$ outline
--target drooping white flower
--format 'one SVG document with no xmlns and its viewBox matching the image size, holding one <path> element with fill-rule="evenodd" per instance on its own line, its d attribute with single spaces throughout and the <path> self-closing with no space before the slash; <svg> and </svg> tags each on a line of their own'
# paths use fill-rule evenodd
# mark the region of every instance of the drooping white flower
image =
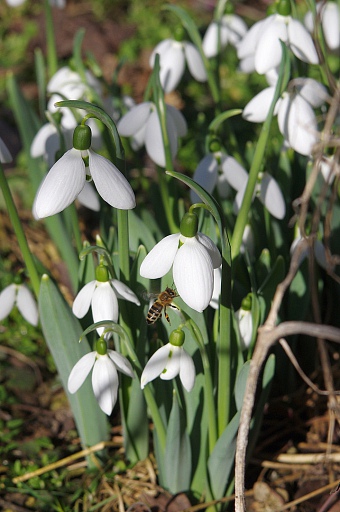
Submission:
<svg viewBox="0 0 340 512">
<path fill-rule="evenodd" d="M 253 331 L 253 323 L 251 310 L 245 309 L 241 307 L 235 314 L 236 319 L 238 323 L 240 338 L 240 343 L 242 351 L 249 348 L 252 339 Z"/>
<path fill-rule="evenodd" d="M 102 88 L 100 83 L 96 77 L 89 71 L 85 69 L 84 77 L 84 81 L 78 73 L 67 66 L 61 68 L 52 76 L 47 85 L 47 91 L 51 94 L 60 94 L 68 99 L 85 99 L 90 97 L 92 88 L 98 95 L 102 95 Z"/>
<path fill-rule="evenodd" d="M 320 239 L 315 239 L 313 243 L 314 256 L 317 262 L 323 269 L 327 270 L 327 261 L 326 252 L 325 248 L 323 244 Z M 296 250 L 297 251 L 303 240 L 299 229 L 297 227 L 296 231 L 296 235 L 291 245 L 290 249 L 290 253 L 291 257 L 292 257 Z M 301 252 L 299 258 L 299 266 L 310 254 L 309 247 L 305 247 Z"/>
<path fill-rule="evenodd" d="M 322 29 L 326 43 L 329 49 L 334 51 L 340 48 L 340 11 L 339 6 L 336 2 L 330 1 L 325 2 L 320 2 L 316 4 L 317 17 L 320 17 Z M 309 11 L 305 16 L 304 21 L 306 28 L 312 33 L 314 30 L 315 22 L 313 13 Z"/>
<path fill-rule="evenodd" d="M 236 47 L 247 32 L 247 26 L 241 17 L 235 14 L 225 14 L 220 21 L 213 21 L 208 27 L 203 38 L 202 45 L 204 53 L 208 58 L 217 56 L 219 50 L 223 50 L 227 45 L 228 43 Z M 219 46 L 219 38 L 220 40 L 220 49 Z"/>
<path fill-rule="evenodd" d="M 170 93 L 176 88 L 184 73 L 186 63 L 192 76 L 199 82 L 205 82 L 207 79 L 205 68 L 200 54 L 196 46 L 187 41 L 178 41 L 171 39 L 166 39 L 157 44 L 150 57 L 150 65 L 153 69 L 157 53 L 160 59 L 160 82 L 165 92 Z"/>
<path fill-rule="evenodd" d="M 251 70 L 251 62 L 253 62 L 254 68 L 259 74 L 263 74 L 280 64 L 282 56 L 282 50 L 280 41 L 283 41 L 291 50 L 297 58 L 307 63 L 316 64 L 319 62 L 317 53 L 312 38 L 304 26 L 299 21 L 284 13 L 286 9 L 283 9 L 281 14 L 273 14 L 266 18 L 254 24 L 238 45 L 237 50 L 239 59 L 243 60 L 247 59 L 247 66 L 243 66 L 244 70 L 247 68 Z M 277 11 L 280 12 L 280 4 Z"/>
<path fill-rule="evenodd" d="M 7 317 L 16 305 L 21 314 L 27 322 L 34 326 L 38 325 L 38 310 L 37 305 L 33 296 L 29 289 L 23 284 L 17 284 L 13 283 L 6 287 L 0 294 L 0 321 Z"/>
<path fill-rule="evenodd" d="M 35 199 L 33 207 L 33 213 L 36 219 L 47 217 L 55 214 L 63 210 L 73 202 L 84 188 L 88 174 L 93 180 L 97 190 L 100 195 L 107 203 L 116 208 L 123 209 L 130 209 L 135 207 L 135 197 L 131 186 L 123 175 L 114 164 L 102 156 L 97 154 L 90 149 L 91 138 L 86 144 L 87 147 L 75 148 L 70 149 L 55 163 L 40 186 Z M 83 157 L 89 157 L 88 168 L 85 164 Z M 75 134 L 78 128 L 92 130 L 87 126 L 78 126 L 75 132 Z"/>
<path fill-rule="evenodd" d="M 0 162 L 3 163 L 8 163 L 12 162 L 12 156 L 6 145 L 0 136 Z"/>
<path fill-rule="evenodd" d="M 132 137 L 134 149 L 138 149 L 144 145 L 149 156 L 158 166 L 165 167 L 166 163 L 160 122 L 155 105 L 151 102 L 144 102 L 140 104 L 132 107 L 121 119 L 118 123 L 117 127 L 120 134 L 125 137 Z M 186 135 L 187 131 L 187 125 L 182 113 L 172 106 L 166 104 L 166 110 L 167 130 L 171 154 L 174 159 L 176 155 L 178 147 L 178 137 L 182 137 Z"/>
<path fill-rule="evenodd" d="M 107 280 L 94 280 L 86 284 L 78 293 L 74 301 L 72 311 L 79 318 L 83 318 L 91 306 L 93 319 L 94 323 L 105 320 L 116 322 L 118 321 L 119 312 L 117 299 L 124 299 L 139 305 L 141 305 L 137 297 L 130 288 L 116 279 L 109 280 L 108 277 Z M 105 327 L 100 327 L 96 330 L 100 336 L 103 332 Z M 107 277 L 107 268 L 103 267 Z M 98 266 L 99 270 L 103 270 L 102 266 Z"/>
<path fill-rule="evenodd" d="M 150 382 L 159 376 L 163 380 L 169 380 L 174 379 L 178 374 L 184 388 L 189 392 L 193 389 L 196 375 L 194 363 L 192 357 L 183 349 L 184 335 L 183 331 L 179 329 L 170 333 L 170 342 L 157 350 L 148 361 L 141 375 L 141 387 L 142 389 Z M 178 339 L 180 344 L 176 345 Z"/>
<path fill-rule="evenodd" d="M 106 415 L 110 415 L 117 400 L 118 387 L 119 383 L 117 369 L 129 377 L 134 378 L 133 370 L 129 361 L 123 356 L 114 350 L 108 349 L 101 350 L 100 346 L 97 341 L 97 350 L 84 355 L 75 365 L 71 371 L 68 380 L 68 389 L 71 394 L 76 393 L 81 386 L 92 369 L 92 385 L 94 393 L 100 407 Z M 97 340 L 106 345 L 106 341 Z"/>
<path fill-rule="evenodd" d="M 143 261 L 140 268 L 140 276 L 147 278 L 156 279 L 165 275 L 172 267 L 173 271 L 173 278 L 175 286 L 179 295 L 188 306 L 197 311 L 201 312 L 208 306 L 213 294 L 214 278 L 213 270 L 221 265 L 221 256 L 216 246 L 209 237 L 197 231 L 197 226 L 195 231 L 185 231 L 182 220 L 180 233 L 169 235 L 160 241 L 150 252 Z M 187 214 L 184 217 L 188 216 L 196 214 Z M 191 236 L 186 236 L 187 233 Z"/>
</svg>

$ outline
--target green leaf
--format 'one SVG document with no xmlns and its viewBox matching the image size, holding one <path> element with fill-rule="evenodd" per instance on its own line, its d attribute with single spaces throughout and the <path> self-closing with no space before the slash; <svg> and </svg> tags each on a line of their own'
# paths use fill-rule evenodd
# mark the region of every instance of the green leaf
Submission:
<svg viewBox="0 0 340 512">
<path fill-rule="evenodd" d="M 130 388 L 130 394 L 127 413 L 124 418 L 124 443 L 126 456 L 130 462 L 135 462 L 146 459 L 149 453 L 149 428 L 147 410 L 143 392 L 141 389 L 139 379 L 133 379 Z"/>
<path fill-rule="evenodd" d="M 191 449 L 189 437 L 185 427 L 185 420 L 183 411 L 179 404 L 177 395 L 174 391 L 172 409 L 170 414 L 167 432 L 166 446 L 164 460 L 164 465 L 166 486 L 169 491 L 174 494 L 186 490 L 190 488 L 191 472 Z"/>
<path fill-rule="evenodd" d="M 86 339 L 79 343 L 82 330 L 80 325 L 54 284 L 47 275 L 43 275 L 41 283 L 39 297 L 39 311 L 43 333 L 47 344 L 56 364 L 62 383 L 69 400 L 79 434 L 84 448 L 91 446 L 108 439 L 108 424 L 106 416 L 100 409 L 93 392 L 90 378 L 87 378 L 79 390 L 74 394 L 68 393 L 67 382 L 71 370 L 81 357 L 91 351 L 90 347 Z"/>
<path fill-rule="evenodd" d="M 245 391 L 246 383 L 248 376 L 250 368 L 250 361 L 247 361 L 242 367 L 237 377 L 235 385 L 235 399 L 237 410 L 239 410 L 242 408 L 244 395 Z"/>
</svg>

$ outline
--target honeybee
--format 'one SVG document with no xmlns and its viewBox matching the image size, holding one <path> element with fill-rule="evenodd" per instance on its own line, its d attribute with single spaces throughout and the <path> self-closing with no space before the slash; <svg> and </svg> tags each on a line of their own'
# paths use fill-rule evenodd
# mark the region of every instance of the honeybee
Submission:
<svg viewBox="0 0 340 512">
<path fill-rule="evenodd" d="M 178 296 L 177 291 L 169 287 L 167 287 L 166 290 L 157 295 L 155 302 L 151 306 L 148 312 L 146 320 L 148 324 L 154 324 L 161 316 L 164 309 L 164 315 L 167 321 L 170 325 L 170 319 L 165 308 L 170 307 L 174 309 L 178 309 L 176 305 L 172 303 L 172 300 Z"/>
</svg>

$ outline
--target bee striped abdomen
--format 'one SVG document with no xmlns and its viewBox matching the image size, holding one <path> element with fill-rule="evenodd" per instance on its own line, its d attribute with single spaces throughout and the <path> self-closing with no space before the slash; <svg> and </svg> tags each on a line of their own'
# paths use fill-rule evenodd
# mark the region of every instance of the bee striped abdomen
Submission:
<svg viewBox="0 0 340 512">
<path fill-rule="evenodd" d="M 149 310 L 147 315 L 147 319 L 146 319 L 148 324 L 152 324 L 156 322 L 160 317 L 162 313 L 163 307 L 161 303 L 156 300 L 152 305 Z"/>
</svg>

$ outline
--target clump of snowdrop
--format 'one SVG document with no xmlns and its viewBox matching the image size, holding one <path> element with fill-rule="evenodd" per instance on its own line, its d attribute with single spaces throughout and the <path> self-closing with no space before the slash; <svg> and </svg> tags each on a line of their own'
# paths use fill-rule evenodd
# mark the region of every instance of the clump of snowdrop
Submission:
<svg viewBox="0 0 340 512">
<path fill-rule="evenodd" d="M 241 17 L 235 14 L 233 7 L 230 3 L 227 3 L 226 8 L 226 14 L 224 14 L 220 20 L 215 20 L 211 22 L 206 31 L 202 43 L 203 50 L 207 58 L 214 57 L 229 44 L 236 47 L 248 31 L 246 24 Z"/>
<path fill-rule="evenodd" d="M 73 148 L 67 151 L 53 166 L 40 186 L 33 205 L 33 215 L 38 219 L 53 215 L 63 210 L 76 199 L 84 188 L 86 181 L 93 180 L 99 194 L 107 203 L 116 208 L 123 209 L 130 209 L 135 207 L 135 198 L 133 190 L 127 180 L 114 164 L 102 156 L 95 153 L 91 148 L 91 128 L 86 125 L 80 125 L 74 130 L 73 143 Z"/>
<path fill-rule="evenodd" d="M 278 123 L 280 131 L 285 138 L 286 145 L 302 155 L 309 156 L 320 137 L 318 129 L 316 116 L 313 109 L 321 107 L 329 97 L 326 89 L 322 84 L 311 78 L 297 78 L 289 82 L 287 89 L 279 99 L 275 107 L 274 113 L 278 115 Z M 275 93 L 275 80 L 270 79 L 272 85 L 262 91 L 249 102 L 244 109 L 242 115 L 247 120 L 253 122 L 263 122 L 266 118 Z"/>
<path fill-rule="evenodd" d="M 194 363 L 192 357 L 185 351 L 183 346 L 185 339 L 185 335 L 182 329 L 176 329 L 170 334 L 169 343 L 158 349 L 148 361 L 141 375 L 141 387 L 142 389 L 150 382 L 159 376 L 163 380 L 173 380 L 178 374 L 184 388 L 189 392 L 193 389 L 195 381 L 196 373 Z"/>
<path fill-rule="evenodd" d="M 187 66 L 192 76 L 199 82 L 205 82 L 207 78 L 206 72 L 202 58 L 196 46 L 188 41 L 179 41 L 172 39 L 166 39 L 157 44 L 150 57 L 150 68 L 154 67 L 156 56 L 158 53 L 160 60 L 160 82 L 165 92 L 168 93 L 175 90 L 181 79 Z"/>
<path fill-rule="evenodd" d="M 331 1 L 321 2 L 316 4 L 317 20 L 321 21 L 321 25 L 324 37 L 327 45 L 330 50 L 334 51 L 340 49 L 340 9 L 338 3 Z M 315 21 L 313 13 L 309 11 L 305 16 L 304 21 L 305 25 L 310 32 L 313 33 L 315 26 Z"/>
<path fill-rule="evenodd" d="M 117 370 L 134 379 L 134 374 L 131 364 L 126 358 L 116 351 L 107 348 L 107 342 L 101 337 L 96 343 L 96 350 L 85 355 L 77 362 L 71 371 L 68 380 L 68 389 L 71 394 L 75 394 L 82 385 L 92 369 L 92 385 L 94 393 L 100 407 L 106 415 L 110 415 L 116 403 L 119 383 Z"/>
<path fill-rule="evenodd" d="M 260 74 L 264 74 L 273 68 L 278 67 L 281 61 L 282 55 L 282 50 L 280 41 L 284 42 L 298 59 L 311 64 L 318 64 L 319 60 L 314 43 L 309 33 L 302 23 L 291 16 L 291 8 L 289 0 L 280 0 L 277 6 L 277 13 L 272 15 L 254 24 L 246 34 L 237 47 L 237 53 L 241 62 L 240 66 L 242 71 L 248 72 L 255 71 Z"/>
<path fill-rule="evenodd" d="M 139 305 L 141 305 L 137 297 L 131 289 L 123 283 L 116 279 L 109 279 L 109 275 L 107 267 L 102 263 L 96 267 L 96 279 L 86 284 L 78 293 L 74 301 L 72 309 L 74 314 L 79 318 L 83 318 L 91 306 L 93 319 L 94 323 L 105 320 L 117 322 L 119 314 L 118 303 L 118 299 L 124 299 Z M 98 327 L 97 331 L 99 335 L 103 335 L 104 327 Z"/>
<path fill-rule="evenodd" d="M 144 145 L 149 156 L 158 166 L 165 167 L 166 162 L 161 127 L 156 107 L 153 102 L 144 102 L 134 106 L 122 117 L 118 123 L 117 128 L 121 136 L 128 137 L 132 137 L 132 142 L 135 150 Z M 187 131 L 187 125 L 183 115 L 174 106 L 166 105 L 166 122 L 171 154 L 174 160 L 178 149 L 178 138 L 186 135 Z"/>
<path fill-rule="evenodd" d="M 198 312 L 202 312 L 209 304 L 213 295 L 214 281 L 214 270 L 222 264 L 221 256 L 218 249 L 211 239 L 202 233 L 198 232 L 198 216 L 193 213 L 186 213 L 181 222 L 179 233 L 169 235 L 159 242 L 150 252 L 143 261 L 140 268 L 140 275 L 145 278 L 156 279 L 165 275 L 172 267 L 174 283 L 179 295 L 187 305 Z"/>
<path fill-rule="evenodd" d="M 10 313 L 15 306 L 16 306 L 23 317 L 27 322 L 34 326 L 38 325 L 38 310 L 36 302 L 31 292 L 24 283 L 23 285 L 20 277 L 18 277 L 15 282 L 4 288 L 0 294 L 0 321 L 4 320 Z"/>
</svg>

